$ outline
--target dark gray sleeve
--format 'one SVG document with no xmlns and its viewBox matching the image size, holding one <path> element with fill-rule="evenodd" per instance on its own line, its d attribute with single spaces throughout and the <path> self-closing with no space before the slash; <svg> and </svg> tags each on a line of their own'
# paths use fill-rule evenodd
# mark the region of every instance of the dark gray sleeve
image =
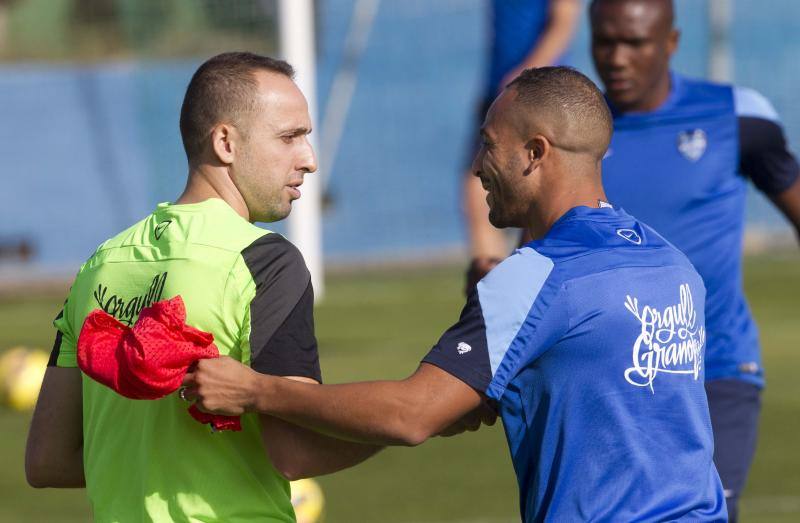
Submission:
<svg viewBox="0 0 800 523">
<path fill-rule="evenodd" d="M 61 347 L 63 342 L 63 335 L 61 331 L 57 330 L 53 346 L 48 362 L 47 367 L 57 367 L 58 358 L 60 354 Z M 63 311 L 62 311 L 57 318 L 63 317 Z"/>
<path fill-rule="evenodd" d="M 468 296 L 467 302 L 462 310 L 459 320 L 446 331 L 422 361 L 436 366 L 454 376 L 481 393 L 485 393 L 492 379 L 486 332 L 486 327 L 477 291 L 473 289 Z"/>
<path fill-rule="evenodd" d="M 299 250 L 281 235 L 272 233 L 264 235 L 242 251 L 242 255 L 256 285 L 256 294 L 250 305 L 250 328 L 251 367 L 260 373 L 284 376 L 298 376 L 311 378 L 321 382 L 317 343 L 314 332 L 313 311 L 313 291 L 309 272 Z"/>
<path fill-rule="evenodd" d="M 738 120 L 739 124 L 739 145 L 740 171 L 750 178 L 758 189 L 768 195 L 778 194 L 789 188 L 797 179 L 800 175 L 800 167 L 795 157 L 788 149 L 783 130 L 778 122 L 763 118 L 748 116 L 740 116 Z"/>
</svg>

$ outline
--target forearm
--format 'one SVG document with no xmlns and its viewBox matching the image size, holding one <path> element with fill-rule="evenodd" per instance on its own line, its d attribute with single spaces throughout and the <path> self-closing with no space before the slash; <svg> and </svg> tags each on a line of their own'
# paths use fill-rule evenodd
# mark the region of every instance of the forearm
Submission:
<svg viewBox="0 0 800 523">
<path fill-rule="evenodd" d="M 193 373 L 187 373 L 183 382 L 186 389 L 184 396 L 195 400 L 199 407 L 209 412 L 236 416 L 250 410 L 277 418 L 334 437 L 350 441 L 375 445 L 417 445 L 429 437 L 441 432 L 481 405 L 481 395 L 464 382 L 436 366 L 422 363 L 413 375 L 401 381 L 381 381 L 334 385 L 321 385 L 261 374 L 228 357 L 199 360 Z"/>
<path fill-rule="evenodd" d="M 794 229 L 797 240 L 800 242 L 800 178 L 798 178 L 789 188 L 778 194 L 772 195 L 768 195 L 774 204 L 782 213 Z"/>
<path fill-rule="evenodd" d="M 35 488 L 85 488 L 85 479 L 83 465 L 83 453 L 82 448 L 66 456 L 63 452 L 58 458 L 41 463 L 33 463 L 30 455 L 26 456 L 26 475 L 29 485 Z"/>
<path fill-rule="evenodd" d="M 264 444 L 275 468 L 288 480 L 293 480 L 329 474 L 357 465 L 381 450 L 382 446 L 362 444 L 331 437 L 271 416 L 262 416 L 262 423 L 264 431 Z"/>
<path fill-rule="evenodd" d="M 581 3 L 577 0 L 560 0 L 555 2 L 550 14 L 549 22 L 538 40 L 536 45 L 526 57 L 519 68 L 520 69 L 553 65 L 566 51 L 573 37 L 577 23 Z"/>
<path fill-rule="evenodd" d="M 257 380 L 254 409 L 259 412 L 279 418 L 330 436 L 354 442 L 378 445 L 417 445 L 437 432 L 436 425 L 423 415 L 422 402 L 413 394 L 409 394 L 403 382 L 385 381 L 367 382 L 337 385 L 312 385 L 264 375 Z"/>
<path fill-rule="evenodd" d="M 50 487 L 84 487 L 82 414 L 81 383 L 80 371 L 76 368 L 72 369 L 49 367 L 46 372 L 42 387 L 32 419 L 27 441 L 25 460 L 25 471 L 27 480 L 30 485 L 37 488 Z"/>
</svg>

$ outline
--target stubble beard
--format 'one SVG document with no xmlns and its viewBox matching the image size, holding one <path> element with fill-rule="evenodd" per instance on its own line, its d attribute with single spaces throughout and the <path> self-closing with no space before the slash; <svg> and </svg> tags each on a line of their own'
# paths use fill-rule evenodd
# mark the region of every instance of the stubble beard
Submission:
<svg viewBox="0 0 800 523">
<path fill-rule="evenodd" d="M 244 157 L 243 172 L 239 175 L 240 181 L 240 190 L 247 206 L 252 222 L 270 223 L 283 220 L 291 213 L 291 201 L 284 205 L 283 200 L 283 194 L 284 186 L 272 187 L 270 178 L 259 172 L 258 166 L 253 165 L 252 158 L 248 153 Z M 267 177 L 267 182 L 259 181 Z"/>
</svg>

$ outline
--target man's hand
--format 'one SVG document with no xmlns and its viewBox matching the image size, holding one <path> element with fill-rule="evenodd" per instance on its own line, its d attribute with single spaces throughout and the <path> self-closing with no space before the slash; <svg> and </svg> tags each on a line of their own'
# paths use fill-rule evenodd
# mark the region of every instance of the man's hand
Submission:
<svg viewBox="0 0 800 523">
<path fill-rule="evenodd" d="M 498 258 L 476 257 L 471 262 L 466 274 L 465 294 L 468 296 L 476 287 L 479 281 L 489 273 L 493 268 L 499 264 L 502 260 Z"/>
<path fill-rule="evenodd" d="M 497 419 L 497 411 L 484 401 L 479 407 L 467 414 L 455 423 L 451 425 L 437 435 L 444 437 L 448 437 L 460 434 L 466 431 L 474 432 L 478 430 L 482 425 L 493 426 Z"/>
<path fill-rule="evenodd" d="M 194 401 L 200 409 L 210 413 L 237 416 L 254 409 L 258 374 L 250 368 L 227 356 L 222 356 L 218 358 L 199 360 L 184 377 L 182 397 L 187 400 Z"/>
</svg>

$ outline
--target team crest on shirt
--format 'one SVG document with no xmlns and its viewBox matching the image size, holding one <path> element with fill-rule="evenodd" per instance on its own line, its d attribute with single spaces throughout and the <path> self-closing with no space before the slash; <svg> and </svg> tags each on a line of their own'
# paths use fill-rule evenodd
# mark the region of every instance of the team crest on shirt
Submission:
<svg viewBox="0 0 800 523">
<path fill-rule="evenodd" d="M 663 309 L 641 304 L 636 297 L 626 296 L 625 307 L 640 322 L 641 330 L 632 347 L 632 366 L 625 370 L 624 376 L 627 382 L 637 387 L 648 387 L 655 394 L 654 380 L 663 373 L 667 379 L 676 379 L 683 375 L 690 375 L 694 380 L 698 380 L 702 361 L 702 350 L 705 343 L 705 327 L 698 323 L 689 284 L 681 284 L 678 291 L 679 301 Z"/>
<path fill-rule="evenodd" d="M 457 346 L 457 350 L 458 354 L 462 355 L 467 353 L 471 351 L 472 347 L 468 344 L 465 342 L 459 342 Z"/>
<path fill-rule="evenodd" d="M 683 131 L 678 134 L 677 147 L 680 153 L 687 159 L 692 162 L 698 161 L 703 155 L 707 147 L 707 136 L 703 129 L 696 129 Z"/>
</svg>

